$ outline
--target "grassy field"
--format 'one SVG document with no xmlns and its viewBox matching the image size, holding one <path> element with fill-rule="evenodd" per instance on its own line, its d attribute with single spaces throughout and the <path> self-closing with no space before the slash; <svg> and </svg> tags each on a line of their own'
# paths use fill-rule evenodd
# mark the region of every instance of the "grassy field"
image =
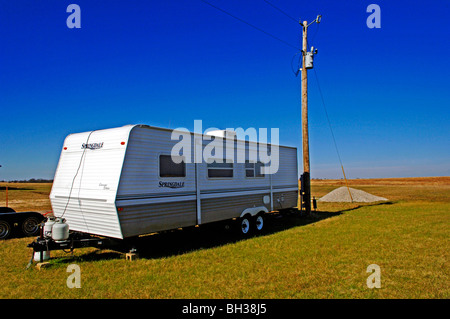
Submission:
<svg viewBox="0 0 450 319">
<path fill-rule="evenodd" d="M 388 203 L 380 204 L 334 203 L 318 203 L 317 218 L 282 217 L 274 216 L 267 222 L 265 234 L 243 240 L 231 233 L 210 228 L 148 236 L 140 239 L 140 260 L 126 261 L 123 252 L 89 248 L 76 250 L 73 257 L 61 251 L 52 253 L 51 267 L 40 271 L 33 267 L 25 269 L 31 255 L 31 249 L 26 248 L 33 238 L 13 238 L 0 242 L 0 272 L 2 279 L 0 298 L 449 298 L 450 204 L 450 177 L 401 179 L 351 180 L 349 186 L 390 199 Z M 9 204 L 16 210 L 46 211 L 51 209 L 48 199 L 51 184 L 9 184 Z M 341 180 L 312 180 L 312 193 L 317 198 L 344 184 Z M 74 263 L 81 267 L 81 289 L 69 289 L 66 284 L 67 266 Z M 381 267 L 381 289 L 369 289 L 366 284 L 367 268 L 372 263 Z M 0 205 L 4 204 L 5 197 L 4 184 L 0 183 Z"/>
</svg>

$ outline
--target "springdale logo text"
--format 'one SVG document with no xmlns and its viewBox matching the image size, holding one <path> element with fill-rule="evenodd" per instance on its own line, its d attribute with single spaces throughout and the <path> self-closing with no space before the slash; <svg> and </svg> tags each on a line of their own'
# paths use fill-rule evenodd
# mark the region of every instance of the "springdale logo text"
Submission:
<svg viewBox="0 0 450 319">
<path fill-rule="evenodd" d="M 160 180 L 159 185 L 159 187 L 177 188 L 183 188 L 184 186 L 184 182 L 161 182 Z"/>
<path fill-rule="evenodd" d="M 88 143 L 90 144 L 83 143 L 81 147 L 81 149 L 92 149 L 90 150 L 98 149 L 102 148 L 104 143 L 102 142 L 100 143 Z"/>
</svg>

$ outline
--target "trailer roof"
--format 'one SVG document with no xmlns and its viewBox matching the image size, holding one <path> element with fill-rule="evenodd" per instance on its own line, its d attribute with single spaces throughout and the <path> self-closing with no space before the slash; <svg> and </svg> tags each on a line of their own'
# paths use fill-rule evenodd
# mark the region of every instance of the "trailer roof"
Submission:
<svg viewBox="0 0 450 319">
<path fill-rule="evenodd" d="M 133 125 L 126 125 L 123 127 L 129 126 L 146 128 L 159 130 L 171 132 L 174 131 L 187 132 L 181 130 L 165 128 L 143 124 L 137 124 Z M 201 134 L 194 132 L 188 132 L 192 135 L 195 135 L 208 136 L 208 138 L 212 136 L 217 136 L 215 135 Z M 278 147 L 297 149 L 297 147 L 282 145 L 278 144 Z M 237 139 L 238 141 L 242 141 L 246 143 L 256 143 L 258 142 Z M 273 145 L 271 144 L 273 143 L 263 143 L 259 142 L 259 144 Z M 230 132 L 230 130 L 222 130 L 225 131 Z"/>
</svg>

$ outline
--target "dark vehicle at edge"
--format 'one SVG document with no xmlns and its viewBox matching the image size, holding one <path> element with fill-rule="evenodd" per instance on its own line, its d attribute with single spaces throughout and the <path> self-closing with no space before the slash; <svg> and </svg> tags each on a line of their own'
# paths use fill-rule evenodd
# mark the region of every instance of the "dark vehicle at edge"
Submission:
<svg viewBox="0 0 450 319">
<path fill-rule="evenodd" d="M 13 209 L 8 207 L 0 207 L 0 240 L 9 238 L 12 234 L 17 233 L 26 236 L 34 236 L 39 234 L 41 222 L 46 219 L 41 213 L 35 212 L 17 212 Z"/>
</svg>

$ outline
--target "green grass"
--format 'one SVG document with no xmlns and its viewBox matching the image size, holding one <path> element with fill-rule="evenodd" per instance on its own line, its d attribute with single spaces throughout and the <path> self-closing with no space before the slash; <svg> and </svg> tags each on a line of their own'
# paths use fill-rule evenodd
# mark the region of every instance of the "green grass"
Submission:
<svg viewBox="0 0 450 319">
<path fill-rule="evenodd" d="M 350 185 L 394 200 L 388 204 L 371 205 L 319 203 L 318 219 L 292 217 L 274 218 L 268 222 L 265 234 L 243 240 L 233 234 L 213 229 L 199 229 L 189 232 L 181 231 L 142 238 L 139 244 L 147 248 L 140 250 L 140 260 L 126 261 L 122 252 L 89 248 L 76 250 L 73 258 L 61 251 L 52 252 L 51 267 L 40 271 L 35 268 L 25 269 L 32 252 L 26 246 L 33 238 L 15 238 L 0 242 L 0 272 L 2 276 L 0 298 L 449 298 L 449 236 L 450 216 L 449 185 L 386 185 Z M 69 289 L 66 285 L 67 276 L 66 267 L 74 262 L 81 267 L 81 289 Z M 381 268 L 381 289 L 368 289 L 366 267 L 371 264 L 378 264 Z M 313 190 L 318 197 L 335 188 L 323 182 L 315 184 Z"/>
</svg>

